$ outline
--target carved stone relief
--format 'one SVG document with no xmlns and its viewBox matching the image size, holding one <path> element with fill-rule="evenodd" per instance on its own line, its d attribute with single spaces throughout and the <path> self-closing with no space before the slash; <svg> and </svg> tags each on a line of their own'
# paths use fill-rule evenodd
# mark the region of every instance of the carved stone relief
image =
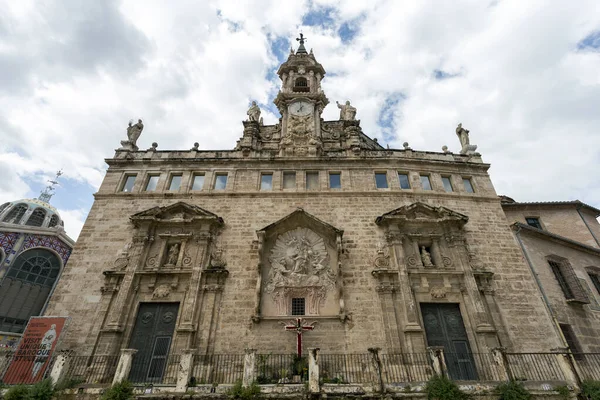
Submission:
<svg viewBox="0 0 600 400">
<path fill-rule="evenodd" d="M 379 269 L 385 269 L 389 268 L 390 265 L 390 261 L 389 248 L 381 243 L 378 243 L 377 248 L 377 254 L 375 258 L 374 263 L 375 267 Z"/>
<path fill-rule="evenodd" d="M 152 297 L 155 298 L 165 298 L 169 296 L 170 294 L 170 289 L 169 285 L 165 284 L 160 284 L 162 285 L 157 286 L 154 291 Z"/>
</svg>

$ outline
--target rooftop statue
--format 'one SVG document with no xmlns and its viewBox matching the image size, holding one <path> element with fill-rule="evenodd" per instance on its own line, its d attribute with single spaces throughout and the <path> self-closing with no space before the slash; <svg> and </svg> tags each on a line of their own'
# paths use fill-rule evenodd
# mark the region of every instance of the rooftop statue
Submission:
<svg viewBox="0 0 600 400">
<path fill-rule="evenodd" d="M 467 130 L 462 127 L 462 123 L 459 123 L 456 129 L 456 133 L 460 141 L 461 145 L 461 149 L 460 154 L 465 154 L 470 155 L 475 154 L 475 150 L 477 149 L 477 145 L 471 145 L 469 138 L 469 130 Z"/>
<path fill-rule="evenodd" d="M 355 120 L 356 112 L 357 111 L 355 107 L 351 106 L 350 101 L 346 101 L 345 104 L 340 104 L 340 103 L 336 101 L 337 106 L 340 110 L 340 120 L 344 120 L 351 121 Z"/>
<path fill-rule="evenodd" d="M 250 107 L 247 112 L 249 122 L 250 121 L 260 122 L 260 117 L 261 111 L 259 107 L 256 102 L 257 101 L 252 101 L 252 103 Z"/>
<path fill-rule="evenodd" d="M 119 150 L 137 151 L 138 148 L 136 143 L 141 134 L 144 127 L 141 119 L 138 119 L 138 121 L 135 125 L 131 119 L 128 125 L 127 132 L 127 136 L 129 140 L 121 141 L 122 148 Z"/>
</svg>

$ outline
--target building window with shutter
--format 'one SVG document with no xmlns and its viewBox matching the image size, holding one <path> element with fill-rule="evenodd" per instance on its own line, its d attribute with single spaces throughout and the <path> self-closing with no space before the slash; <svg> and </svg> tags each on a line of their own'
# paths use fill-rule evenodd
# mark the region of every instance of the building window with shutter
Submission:
<svg viewBox="0 0 600 400">
<path fill-rule="evenodd" d="M 597 292 L 600 294 L 600 277 L 598 273 L 587 272 Z"/>
<path fill-rule="evenodd" d="M 559 325 L 563 335 L 566 341 L 570 351 L 573 353 L 575 359 L 580 359 L 582 351 L 578 341 L 572 328 L 569 324 L 560 323 Z"/>
<path fill-rule="evenodd" d="M 564 294 L 567 301 L 575 303 L 589 304 L 589 300 L 571 265 L 565 260 L 560 261 L 554 260 L 548 260 L 549 265 L 558 283 Z"/>
</svg>

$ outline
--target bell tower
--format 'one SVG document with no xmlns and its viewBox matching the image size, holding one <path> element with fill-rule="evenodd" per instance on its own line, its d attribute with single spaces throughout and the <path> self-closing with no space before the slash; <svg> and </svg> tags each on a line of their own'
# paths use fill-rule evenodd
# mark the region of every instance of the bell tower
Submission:
<svg viewBox="0 0 600 400">
<path fill-rule="evenodd" d="M 301 32 L 298 40 L 299 46 L 296 52 L 291 49 L 288 59 L 279 68 L 277 73 L 282 82 L 281 88 L 274 102 L 282 116 L 282 138 L 280 144 L 280 155 L 294 156 L 318 155 L 322 149 L 321 130 L 321 115 L 324 108 L 329 102 L 321 88 L 321 81 L 325 75 L 325 71 L 321 64 L 317 62 L 312 51 L 308 53 L 304 45 L 306 39 Z"/>
</svg>

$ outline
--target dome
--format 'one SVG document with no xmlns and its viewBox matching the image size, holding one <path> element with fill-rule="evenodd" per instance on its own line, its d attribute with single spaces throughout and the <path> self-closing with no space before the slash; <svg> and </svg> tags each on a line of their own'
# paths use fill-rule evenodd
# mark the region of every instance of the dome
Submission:
<svg viewBox="0 0 600 400">
<path fill-rule="evenodd" d="M 8 202 L 0 205 L 0 222 L 11 224 L 47 228 L 51 228 L 64 227 L 64 224 L 56 208 L 45 202 L 38 199 L 24 199 L 16 201 Z"/>
</svg>

